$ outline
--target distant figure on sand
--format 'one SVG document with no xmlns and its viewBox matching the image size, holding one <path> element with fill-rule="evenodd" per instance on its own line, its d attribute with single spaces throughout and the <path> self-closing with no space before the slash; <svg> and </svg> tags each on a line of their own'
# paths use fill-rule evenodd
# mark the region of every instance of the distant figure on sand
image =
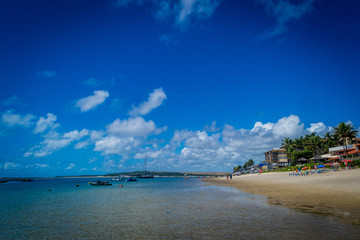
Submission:
<svg viewBox="0 0 360 240">
<path fill-rule="evenodd" d="M 226 179 L 228 180 L 229 179 L 229 175 L 227 173 L 226 175 Z"/>
<path fill-rule="evenodd" d="M 230 174 L 230 181 L 232 178 L 232 174 Z"/>
</svg>

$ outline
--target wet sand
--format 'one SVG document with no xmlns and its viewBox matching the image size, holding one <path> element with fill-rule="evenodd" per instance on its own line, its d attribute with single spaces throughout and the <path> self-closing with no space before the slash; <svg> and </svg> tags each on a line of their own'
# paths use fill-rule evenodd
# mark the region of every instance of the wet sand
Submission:
<svg viewBox="0 0 360 240">
<path fill-rule="evenodd" d="M 355 224 L 360 224 L 360 169 L 352 169 L 352 170 L 323 173 L 319 174 L 313 174 L 306 176 L 289 176 L 290 172 L 274 173 L 266 173 L 238 176 L 234 176 L 232 180 L 226 180 L 226 177 L 205 179 L 204 182 L 221 186 L 234 187 L 248 193 L 266 196 L 270 204 L 280 205 L 306 212 L 322 214 L 339 218 L 344 221 Z"/>
</svg>

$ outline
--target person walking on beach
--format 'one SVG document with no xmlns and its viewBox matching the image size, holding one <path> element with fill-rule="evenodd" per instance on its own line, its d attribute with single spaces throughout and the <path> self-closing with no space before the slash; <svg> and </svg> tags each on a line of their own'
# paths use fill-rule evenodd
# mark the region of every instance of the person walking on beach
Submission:
<svg viewBox="0 0 360 240">
<path fill-rule="evenodd" d="M 226 175 L 226 179 L 228 180 L 229 179 L 229 175 L 227 173 Z"/>
<path fill-rule="evenodd" d="M 232 174 L 230 172 L 230 180 L 232 180 Z"/>
</svg>

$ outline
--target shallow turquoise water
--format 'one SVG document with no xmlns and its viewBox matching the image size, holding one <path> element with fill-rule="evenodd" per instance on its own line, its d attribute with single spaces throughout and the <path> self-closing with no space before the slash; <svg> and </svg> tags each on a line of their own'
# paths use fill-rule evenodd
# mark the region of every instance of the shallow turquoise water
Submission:
<svg viewBox="0 0 360 240">
<path fill-rule="evenodd" d="M 0 184 L 0 239 L 7 239 L 185 239 L 340 239 L 360 239 L 360 231 L 358 226 L 339 222 L 332 218 L 319 215 L 306 214 L 278 206 L 267 205 L 265 198 L 245 193 L 233 188 L 206 185 L 198 179 L 166 178 L 144 179 L 134 182 L 116 182 L 111 186 L 94 187 L 87 183 L 93 179 L 58 179 L 38 179 L 33 182 L 17 182 Z M 125 186 L 120 189 L 119 184 Z"/>
</svg>

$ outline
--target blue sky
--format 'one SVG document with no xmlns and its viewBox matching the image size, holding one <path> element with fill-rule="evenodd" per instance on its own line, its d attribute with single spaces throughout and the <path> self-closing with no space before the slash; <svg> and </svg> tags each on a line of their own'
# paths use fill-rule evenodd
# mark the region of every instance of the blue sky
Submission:
<svg viewBox="0 0 360 240">
<path fill-rule="evenodd" d="M 235 165 L 242 164 L 251 158 L 258 162 L 264 160 L 264 152 L 279 146 L 283 137 L 296 137 L 314 131 L 321 135 L 343 121 L 352 123 L 356 129 L 360 128 L 358 95 L 360 70 L 360 22 L 358 11 L 360 5 L 359 1 L 283 0 L 246 0 L 242 1 L 218 0 L 177 0 L 39 1 L 14 0 L 1 2 L 0 13 L 0 176 L 42 176 L 96 174 L 124 171 L 141 170 L 144 158 L 148 157 L 148 171 L 231 171 Z"/>
</svg>

